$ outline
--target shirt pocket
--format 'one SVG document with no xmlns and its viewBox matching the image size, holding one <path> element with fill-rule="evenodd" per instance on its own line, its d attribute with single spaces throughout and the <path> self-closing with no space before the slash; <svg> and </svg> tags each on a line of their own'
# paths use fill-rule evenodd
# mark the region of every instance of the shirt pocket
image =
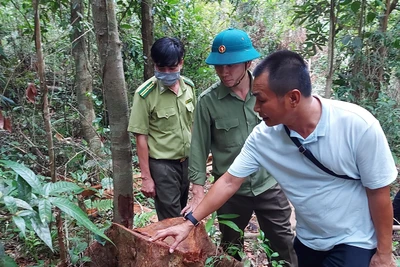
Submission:
<svg viewBox="0 0 400 267">
<path fill-rule="evenodd" d="M 185 112 L 186 117 L 186 121 L 189 128 L 190 130 L 194 121 L 194 111 L 195 107 L 194 107 L 193 103 L 188 103 L 184 106 L 186 106 L 186 114 Z"/>
<path fill-rule="evenodd" d="M 163 131 L 169 131 L 176 130 L 178 126 L 178 116 L 177 111 L 172 107 L 168 107 L 170 108 L 166 108 L 160 109 L 155 112 L 156 114 L 155 126 L 160 130 Z"/>
<path fill-rule="evenodd" d="M 242 137 L 239 125 L 239 119 L 237 118 L 232 118 L 228 119 L 217 119 L 215 122 L 215 129 L 216 127 L 215 137 L 217 142 L 217 146 L 222 147 L 220 148 L 227 147 L 234 147 L 241 146 L 242 144 Z"/>
<path fill-rule="evenodd" d="M 188 103 L 187 105 L 186 103 L 186 108 L 188 112 L 193 113 L 194 109 L 194 107 L 193 103 Z"/>
</svg>

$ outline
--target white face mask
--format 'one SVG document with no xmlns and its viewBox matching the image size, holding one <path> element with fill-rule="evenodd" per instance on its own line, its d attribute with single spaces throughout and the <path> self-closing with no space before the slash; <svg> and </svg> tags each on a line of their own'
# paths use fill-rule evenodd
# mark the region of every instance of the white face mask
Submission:
<svg viewBox="0 0 400 267">
<path fill-rule="evenodd" d="M 164 86 L 171 86 L 175 84 L 180 78 L 180 71 L 176 72 L 160 72 L 156 70 L 154 72 L 157 79 L 161 81 Z"/>
</svg>

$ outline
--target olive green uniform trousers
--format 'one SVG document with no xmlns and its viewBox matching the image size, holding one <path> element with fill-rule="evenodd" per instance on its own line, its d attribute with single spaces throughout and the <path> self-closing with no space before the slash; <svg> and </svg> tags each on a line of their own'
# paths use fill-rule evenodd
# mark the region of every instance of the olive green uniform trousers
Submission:
<svg viewBox="0 0 400 267">
<path fill-rule="evenodd" d="M 186 206 L 187 202 L 189 189 L 188 170 L 188 159 L 174 160 L 154 159 L 150 158 L 149 161 L 150 172 L 155 184 L 156 191 L 155 202 L 155 206 L 158 218 L 159 221 L 168 218 L 177 217 L 181 216 L 180 213 L 182 209 Z"/>
<path fill-rule="evenodd" d="M 234 222 L 243 231 L 248 224 L 254 210 L 260 229 L 264 232 L 266 240 L 270 240 L 267 243 L 274 252 L 278 252 L 280 255 L 272 260 L 285 260 L 287 263 L 283 266 L 297 267 L 297 257 L 293 247 L 294 237 L 290 224 L 291 208 L 287 199 L 279 185 L 275 185 L 259 195 L 250 197 L 235 194 L 217 211 L 218 215 L 225 214 L 236 214 L 240 216 L 230 220 Z M 243 246 L 243 239 L 240 238 L 240 233 L 223 224 L 218 224 L 222 234 L 222 244 L 226 250 L 231 244 Z M 240 259 L 239 255 L 234 255 L 235 258 Z"/>
</svg>

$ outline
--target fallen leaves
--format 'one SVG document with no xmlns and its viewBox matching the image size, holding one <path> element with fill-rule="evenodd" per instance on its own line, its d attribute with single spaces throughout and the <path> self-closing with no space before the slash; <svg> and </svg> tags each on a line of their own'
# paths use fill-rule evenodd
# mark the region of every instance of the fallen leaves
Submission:
<svg viewBox="0 0 400 267">
<path fill-rule="evenodd" d="M 12 132 L 11 121 L 11 119 L 7 117 L 3 116 L 3 113 L 0 109 L 0 129 L 2 129 L 8 131 L 8 132 Z"/>
<path fill-rule="evenodd" d="M 26 97 L 28 101 L 28 102 L 33 103 L 35 103 L 35 97 L 37 96 L 38 92 L 34 84 L 32 83 L 28 83 L 28 86 L 25 92 L 26 93 Z"/>
</svg>

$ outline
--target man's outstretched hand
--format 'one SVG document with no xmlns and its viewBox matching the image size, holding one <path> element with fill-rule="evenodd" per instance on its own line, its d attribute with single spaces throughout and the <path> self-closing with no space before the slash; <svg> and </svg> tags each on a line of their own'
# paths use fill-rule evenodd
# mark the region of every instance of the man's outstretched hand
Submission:
<svg viewBox="0 0 400 267">
<path fill-rule="evenodd" d="M 170 246 L 169 253 L 173 253 L 177 246 L 185 239 L 186 239 L 189 234 L 189 233 L 194 227 L 194 225 L 189 221 L 184 221 L 184 222 L 178 225 L 172 226 L 162 230 L 157 231 L 155 235 L 149 239 L 150 241 L 163 240 L 169 236 L 172 236 L 175 240 L 175 242 Z"/>
</svg>

